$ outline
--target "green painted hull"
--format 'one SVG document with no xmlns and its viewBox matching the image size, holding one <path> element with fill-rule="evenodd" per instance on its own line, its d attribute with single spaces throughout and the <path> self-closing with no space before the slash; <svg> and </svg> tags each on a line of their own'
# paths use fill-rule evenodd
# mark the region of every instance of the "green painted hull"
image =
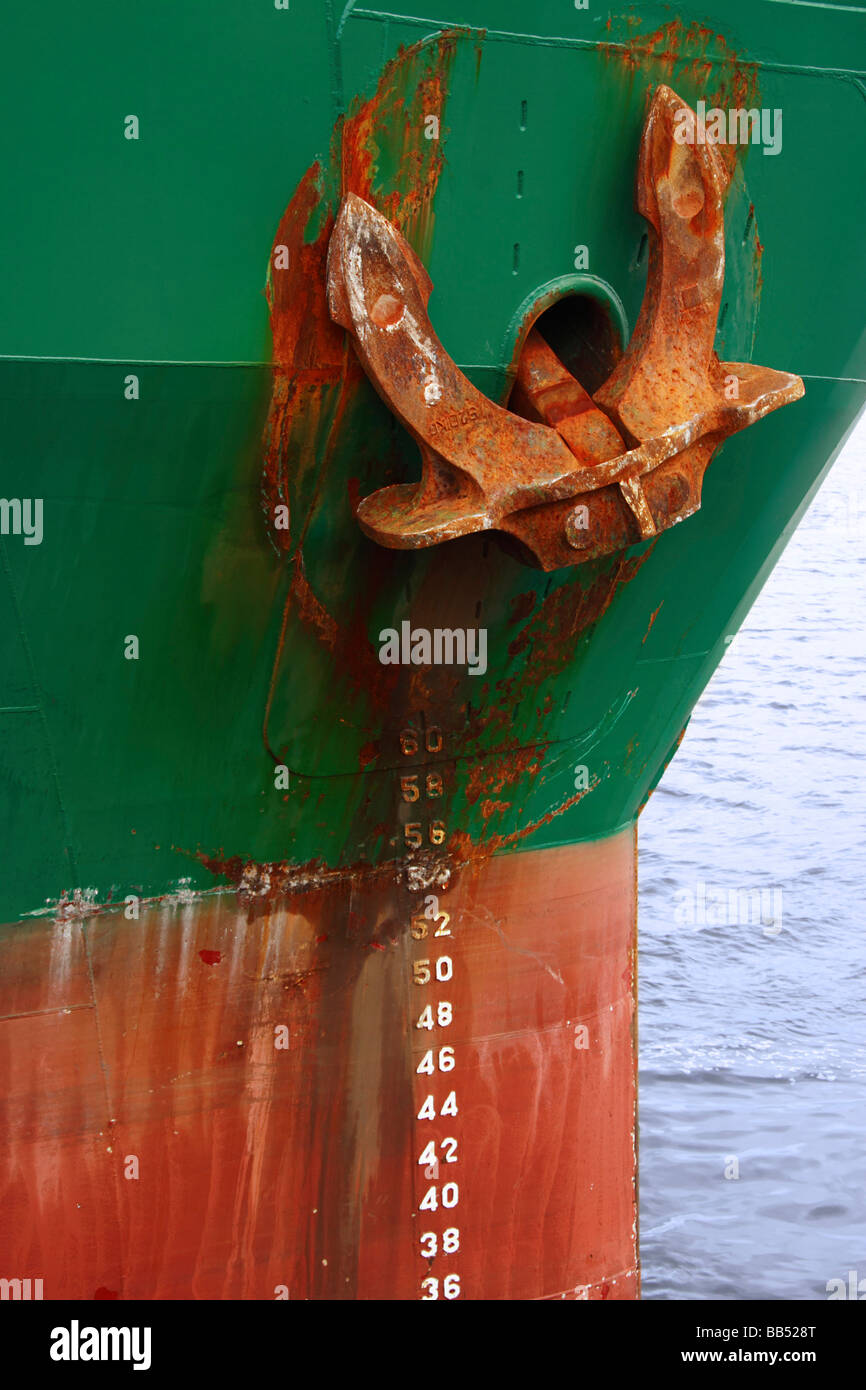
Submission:
<svg viewBox="0 0 866 1390">
<path fill-rule="evenodd" d="M 392 478 L 418 476 L 417 451 L 364 381 L 335 426 L 339 382 L 323 383 L 303 452 L 283 438 L 280 464 L 293 511 L 288 555 L 273 544 L 262 505 L 262 474 L 275 381 L 264 291 L 270 247 L 287 202 L 313 159 L 322 163 L 308 242 L 340 196 L 328 163 L 334 119 L 375 88 L 384 62 L 439 26 L 354 8 L 345 13 L 184 2 L 144 16 L 101 5 L 55 6 L 9 21 L 6 131 L 17 135 L 8 154 L 0 376 L 3 496 L 45 499 L 42 544 L 3 535 L 2 763 L 0 920 L 9 921 L 81 890 L 99 903 L 236 881 L 245 864 L 279 865 L 284 879 L 406 857 L 393 797 L 401 728 L 433 717 L 445 730 L 447 854 L 495 853 L 597 839 L 631 823 L 664 769 L 695 703 L 863 405 L 866 362 L 862 333 L 866 256 L 851 183 L 866 146 L 861 16 L 840 6 L 720 5 L 689 32 L 659 6 L 637 6 L 613 21 L 557 4 L 467 3 L 460 17 L 473 27 L 442 50 L 436 38 L 396 68 L 395 85 L 409 95 L 427 63 L 448 71 L 438 186 L 420 241 L 436 289 L 430 306 L 440 338 L 483 392 L 504 398 L 523 309 L 546 286 L 587 287 L 572 270 L 575 243 L 590 247 L 590 272 L 615 290 L 631 330 L 643 295 L 642 220 L 632 207 L 635 158 L 648 90 L 665 80 L 688 101 L 742 84 L 784 115 L 784 147 L 776 157 L 745 151 L 728 197 L 726 310 L 716 347 L 726 359 L 763 362 L 802 374 L 807 396 L 726 443 L 708 471 L 699 515 L 621 557 L 543 576 L 479 537 L 424 555 L 382 552 L 359 533 L 350 502 Z M 422 611 L 434 615 L 480 604 L 489 635 L 486 675 L 374 691 L 378 632 Z M 399 126 L 375 133 L 375 185 L 383 196 L 412 194 Z M 575 798 L 575 766 L 586 766 L 592 790 Z M 275 786 L 275 761 L 291 769 L 289 790 Z M 140 117 L 139 140 L 123 138 L 128 113 Z M 139 637 L 139 659 L 124 659 L 125 638 Z M 139 378 L 139 399 L 125 398 L 129 374 Z M 299 556 L 310 601 L 298 601 Z"/>
</svg>

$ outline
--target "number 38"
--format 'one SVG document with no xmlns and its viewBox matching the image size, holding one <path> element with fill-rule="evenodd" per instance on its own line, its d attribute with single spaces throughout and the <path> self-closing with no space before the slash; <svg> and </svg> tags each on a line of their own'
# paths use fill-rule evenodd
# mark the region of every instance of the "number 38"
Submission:
<svg viewBox="0 0 866 1390">
<path fill-rule="evenodd" d="M 420 1238 L 420 1252 L 423 1257 L 429 1259 L 435 1257 L 438 1252 L 438 1235 L 434 1232 L 425 1232 Z M 458 1251 L 460 1247 L 459 1229 L 455 1227 L 449 1227 L 442 1234 L 442 1248 L 445 1253 L 452 1254 Z"/>
</svg>

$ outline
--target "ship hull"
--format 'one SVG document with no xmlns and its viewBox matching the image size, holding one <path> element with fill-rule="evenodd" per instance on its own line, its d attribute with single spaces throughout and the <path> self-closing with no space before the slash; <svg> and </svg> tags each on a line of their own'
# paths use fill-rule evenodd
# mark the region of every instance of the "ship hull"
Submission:
<svg viewBox="0 0 866 1390">
<path fill-rule="evenodd" d="M 383 875 L 346 875 L 277 901 L 226 894 L 143 909 L 137 921 L 118 911 L 91 918 L 11 926 L 1 936 L 0 1066 L 8 1108 L 2 1143 L 2 1246 L 6 1265 L 43 1281 L 44 1298 L 203 1299 L 629 1299 L 637 1292 L 635 1148 L 635 843 L 631 828 L 600 842 L 504 856 L 465 867 L 434 903 Z"/>
<path fill-rule="evenodd" d="M 127 18 L 86 3 L 10 16 L 6 127 L 12 131 L 0 366 L 3 532 L 0 542 L 0 832 L 7 847 L 0 891 L 0 1273 L 60 1298 L 222 1299 L 627 1298 L 637 1296 L 634 1036 L 635 820 L 680 742 L 690 714 L 864 404 L 864 251 L 849 174 L 866 156 L 856 10 L 834 5 L 727 5 L 637 14 L 480 0 L 454 29 L 399 5 L 273 8 L 212 4 L 205 36 L 198 7 L 179 2 Z M 394 223 L 434 281 L 430 320 L 452 359 L 488 400 L 507 406 L 528 332 L 564 304 L 575 377 L 594 391 L 637 324 L 647 278 L 648 224 L 634 206 L 635 170 L 646 111 L 660 84 L 696 108 L 784 117 L 784 147 L 729 146 L 724 281 L 714 350 L 724 362 L 767 362 L 803 377 L 806 397 L 726 441 L 705 476 L 699 512 L 620 551 L 543 574 L 489 532 L 411 552 L 378 547 L 358 527 L 358 504 L 384 486 L 418 481 L 419 449 L 368 380 L 325 296 L 328 250 L 341 199 L 352 192 Z M 484 640 L 483 663 L 428 661 L 423 642 L 438 631 Z M 385 660 L 386 633 L 419 633 L 420 651 Z M 818 314 L 802 313 L 803 261 Z M 39 535 L 20 529 L 39 507 Z"/>
</svg>

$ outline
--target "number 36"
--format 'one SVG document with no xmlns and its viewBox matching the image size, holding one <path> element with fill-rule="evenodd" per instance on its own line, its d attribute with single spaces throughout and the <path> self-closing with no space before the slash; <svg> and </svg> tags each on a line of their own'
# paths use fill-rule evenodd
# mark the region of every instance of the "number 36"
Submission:
<svg viewBox="0 0 866 1390">
<path fill-rule="evenodd" d="M 459 1298 L 460 1294 L 460 1276 L 456 1274 L 451 1274 L 444 1277 L 442 1290 L 444 1298 L 451 1300 Z M 436 1300 L 440 1297 L 439 1290 L 439 1280 L 431 1276 L 422 1280 L 421 1288 L 426 1291 L 422 1293 L 422 1301 Z"/>
</svg>

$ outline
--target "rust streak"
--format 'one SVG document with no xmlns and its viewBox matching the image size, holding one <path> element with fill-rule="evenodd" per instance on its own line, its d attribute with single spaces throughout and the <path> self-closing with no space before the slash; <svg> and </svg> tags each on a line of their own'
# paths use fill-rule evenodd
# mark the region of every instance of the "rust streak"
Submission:
<svg viewBox="0 0 866 1390">
<path fill-rule="evenodd" d="M 646 643 L 648 637 L 662 606 L 663 606 L 664 600 L 662 600 L 655 610 L 651 613 L 646 631 L 642 639 L 642 646 Z"/>
</svg>

